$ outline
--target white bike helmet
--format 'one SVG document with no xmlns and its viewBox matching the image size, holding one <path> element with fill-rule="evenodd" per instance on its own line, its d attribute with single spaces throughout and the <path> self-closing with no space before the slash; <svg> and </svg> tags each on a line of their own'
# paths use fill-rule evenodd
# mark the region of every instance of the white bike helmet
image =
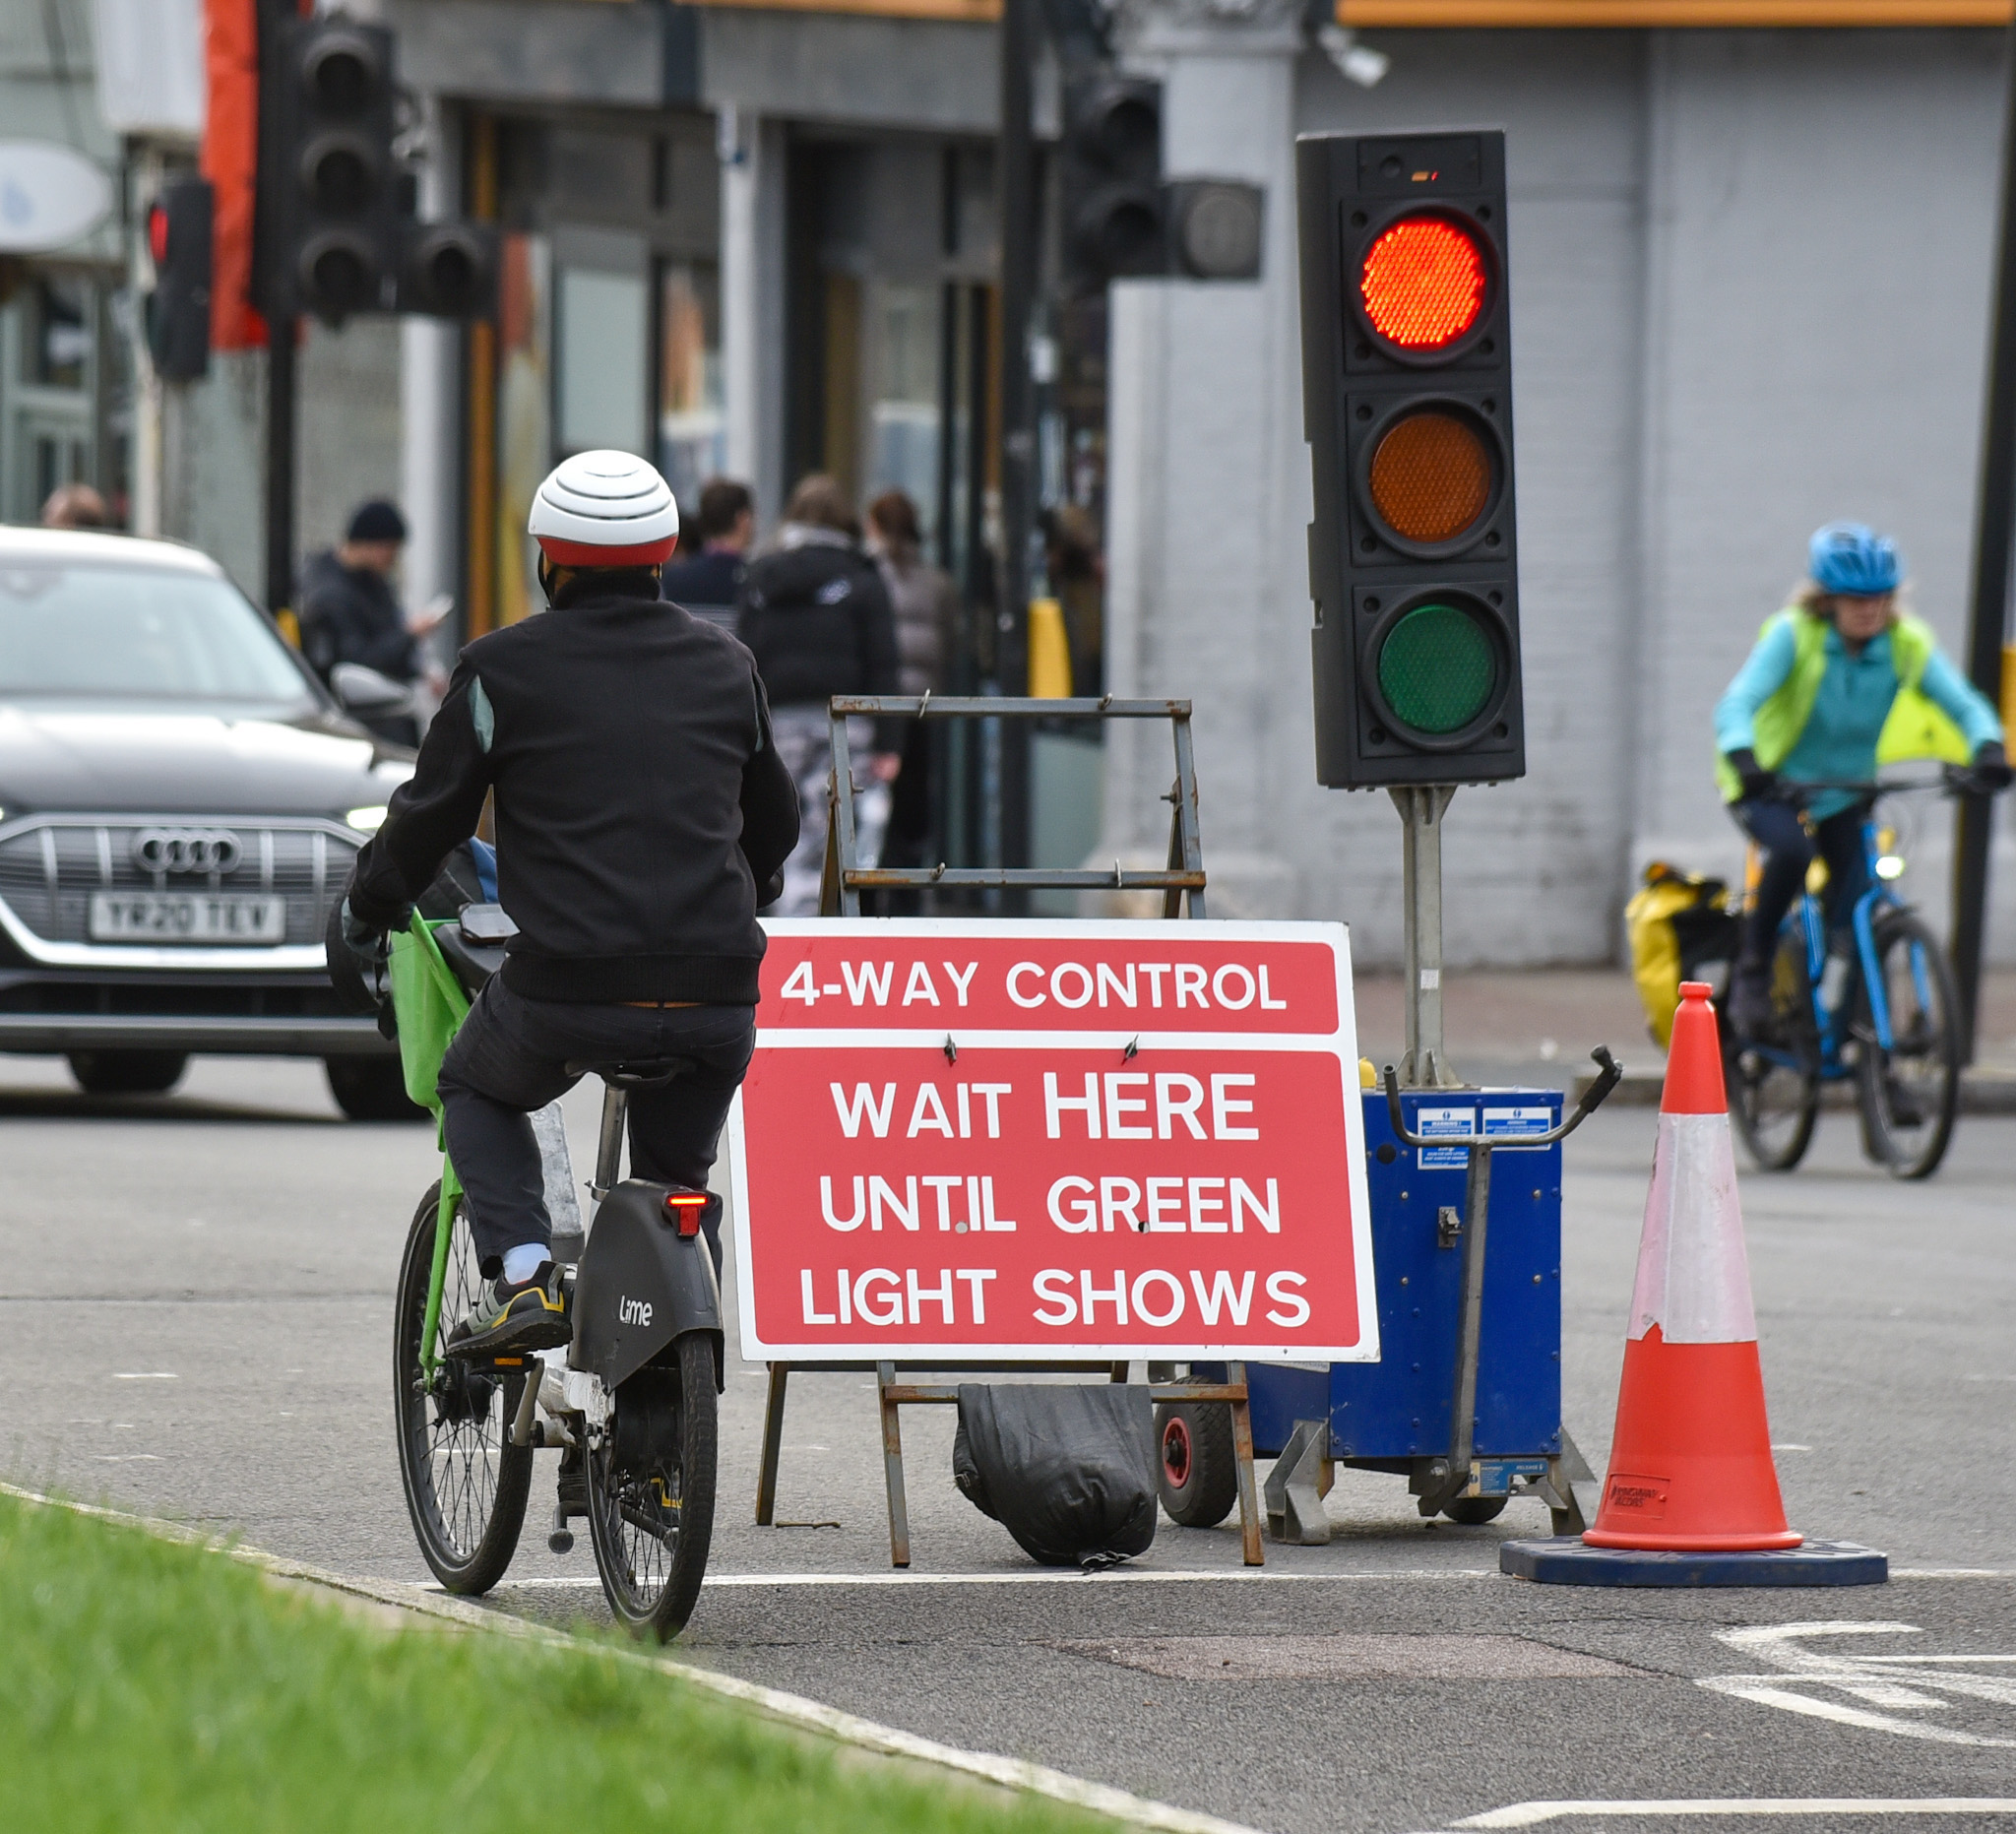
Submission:
<svg viewBox="0 0 2016 1834">
<path fill-rule="evenodd" d="M 594 450 L 570 457 L 557 466 L 537 488 L 527 527 L 552 564 L 564 566 L 616 568 L 658 565 L 668 559 L 676 544 L 679 526 L 677 503 L 661 474 L 646 461 L 618 450 Z"/>
</svg>

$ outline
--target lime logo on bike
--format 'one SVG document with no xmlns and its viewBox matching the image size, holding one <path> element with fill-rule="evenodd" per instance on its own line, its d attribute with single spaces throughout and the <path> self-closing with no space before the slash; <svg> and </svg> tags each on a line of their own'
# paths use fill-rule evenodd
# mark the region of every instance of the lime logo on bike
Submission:
<svg viewBox="0 0 2016 1834">
<path fill-rule="evenodd" d="M 618 1318 L 620 1323 L 650 1327 L 655 1306 L 650 1302 L 631 1298 L 625 1296 L 619 1296 Z"/>
</svg>

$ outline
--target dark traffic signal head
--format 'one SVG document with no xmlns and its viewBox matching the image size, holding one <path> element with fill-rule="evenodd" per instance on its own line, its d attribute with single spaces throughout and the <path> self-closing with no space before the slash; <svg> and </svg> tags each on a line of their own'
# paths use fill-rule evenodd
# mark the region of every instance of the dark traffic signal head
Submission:
<svg viewBox="0 0 2016 1834">
<path fill-rule="evenodd" d="M 383 309 L 397 261 L 399 228 L 397 169 L 393 152 L 393 35 L 383 28 L 336 18 L 288 23 L 279 37 L 275 128 L 278 168 L 273 206 L 274 257 L 267 281 L 284 309 L 309 312 L 335 323 L 352 314 Z"/>
<path fill-rule="evenodd" d="M 1338 788 L 1492 781 L 1525 774 L 1516 569 L 1502 134 L 1482 132 L 1426 136 L 1307 136 L 1298 145 L 1305 418 L 1315 481 L 1311 550 L 1318 780 Z"/>
<path fill-rule="evenodd" d="M 431 223 L 410 222 L 403 226 L 396 310 L 456 319 L 488 318 L 495 315 L 499 265 L 498 232 L 490 225 L 462 220 Z"/>
<path fill-rule="evenodd" d="M 1061 178 L 1064 254 L 1068 278 L 1080 288 L 1101 286 L 1113 278 L 1160 274 L 1166 267 L 1165 212 L 1161 183 L 1161 85 L 1151 80 L 1102 75 L 1077 80 L 1066 88 Z"/>
<path fill-rule="evenodd" d="M 206 375 L 211 342 L 213 242 L 213 188 L 207 180 L 185 176 L 166 183 L 148 211 L 147 234 L 156 283 L 146 302 L 146 328 L 151 357 L 157 374 L 166 380 L 192 380 Z"/>
</svg>

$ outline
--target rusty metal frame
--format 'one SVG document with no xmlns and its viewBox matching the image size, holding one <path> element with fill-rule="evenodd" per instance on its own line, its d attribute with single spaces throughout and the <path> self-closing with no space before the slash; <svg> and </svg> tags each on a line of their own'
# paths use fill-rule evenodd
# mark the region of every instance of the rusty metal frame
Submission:
<svg viewBox="0 0 2016 1834">
<path fill-rule="evenodd" d="M 909 889 L 1019 889 L 1163 892 L 1165 918 L 1183 916 L 1204 918 L 1206 877 L 1202 859 L 1189 701 L 1184 699 L 941 697 L 926 695 L 835 697 L 829 703 L 833 767 L 829 782 L 829 820 L 821 898 L 822 916 L 859 917 L 862 890 Z M 849 717 L 897 717 L 928 720 L 957 719 L 1167 720 L 1171 726 L 1176 776 L 1165 799 L 1172 808 L 1166 867 L 1161 870 L 1124 869 L 1116 858 L 1111 869 L 992 867 L 862 868 L 857 859 L 852 770 L 847 728 Z"/>
</svg>

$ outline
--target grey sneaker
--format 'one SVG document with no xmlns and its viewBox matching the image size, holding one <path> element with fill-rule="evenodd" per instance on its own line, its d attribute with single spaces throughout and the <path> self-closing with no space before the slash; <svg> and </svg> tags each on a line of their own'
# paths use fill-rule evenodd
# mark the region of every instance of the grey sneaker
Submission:
<svg viewBox="0 0 2016 1834">
<path fill-rule="evenodd" d="M 483 1289 L 476 1302 L 452 1329 L 446 1348 L 448 1355 L 472 1357 L 553 1348 L 567 1344 L 571 1337 L 568 1296 L 555 1262 L 543 1261 L 529 1280 L 516 1284 L 499 1279 Z"/>
</svg>

